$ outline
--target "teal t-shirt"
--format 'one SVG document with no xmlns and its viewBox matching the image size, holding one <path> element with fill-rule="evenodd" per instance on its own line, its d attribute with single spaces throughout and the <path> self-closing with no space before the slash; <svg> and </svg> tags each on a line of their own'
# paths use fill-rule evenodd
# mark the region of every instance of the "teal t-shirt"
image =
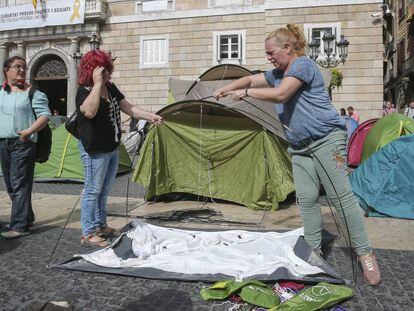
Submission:
<svg viewBox="0 0 414 311">
<path fill-rule="evenodd" d="M 264 73 L 267 82 L 274 87 L 279 86 L 284 76 L 291 76 L 301 80 L 304 84 L 290 99 L 283 103 L 283 107 L 276 103 L 276 110 L 282 123 L 294 131 L 285 130 L 285 134 L 288 141 L 294 146 L 302 147 L 325 136 L 336 129 L 341 129 L 346 130 L 345 123 L 332 104 L 328 93 L 325 86 L 322 74 L 314 61 L 307 57 L 303 56 L 294 60 L 290 67 L 285 73 L 277 68 Z"/>
<path fill-rule="evenodd" d="M 48 106 L 48 100 L 45 94 L 37 90 L 34 93 L 31 107 L 28 95 L 29 91 L 21 92 L 8 92 L 1 88 L 0 93 L 0 138 L 19 138 L 17 132 L 28 128 L 36 121 L 33 113 L 33 109 L 37 117 L 44 116 L 51 117 L 51 113 Z M 37 133 L 33 133 L 30 138 L 33 142 L 37 142 Z"/>
</svg>

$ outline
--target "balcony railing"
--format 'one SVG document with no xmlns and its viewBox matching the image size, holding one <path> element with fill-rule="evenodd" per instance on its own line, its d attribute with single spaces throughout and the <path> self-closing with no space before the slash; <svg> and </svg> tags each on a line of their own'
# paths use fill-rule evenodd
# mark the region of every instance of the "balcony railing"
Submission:
<svg viewBox="0 0 414 311">
<path fill-rule="evenodd" d="M 101 22 L 105 21 L 108 15 L 108 5 L 106 1 L 104 0 L 86 0 L 85 7 L 85 19 L 88 20 L 97 20 Z"/>
</svg>

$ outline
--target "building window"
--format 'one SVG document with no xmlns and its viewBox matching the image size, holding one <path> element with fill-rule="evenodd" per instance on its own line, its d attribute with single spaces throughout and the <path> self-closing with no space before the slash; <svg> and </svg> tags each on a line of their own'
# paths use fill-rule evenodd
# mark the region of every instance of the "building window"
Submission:
<svg viewBox="0 0 414 311">
<path fill-rule="evenodd" d="M 406 54 L 405 55 L 406 44 L 405 39 L 402 39 L 397 45 L 397 75 L 402 75 L 403 69 L 403 65 L 405 60 Z"/>
<path fill-rule="evenodd" d="M 136 1 L 135 4 L 135 13 L 151 13 L 159 11 L 171 11 L 173 8 L 173 0 L 142 0 L 140 1 Z"/>
<path fill-rule="evenodd" d="M 153 68 L 168 67 L 169 47 L 169 39 L 167 35 L 162 37 L 141 37 L 140 42 L 140 68 Z"/>
<path fill-rule="evenodd" d="M 319 43 L 319 57 L 322 58 L 326 56 L 324 52 L 323 39 L 322 41 L 323 35 L 329 32 L 333 34 L 336 38 L 336 42 L 339 42 L 340 38 L 340 24 L 338 23 L 328 24 L 304 24 L 304 32 L 309 44 L 313 40 Z M 332 53 L 335 58 L 337 51 L 336 45 L 335 45 Z"/>
<path fill-rule="evenodd" d="M 250 5 L 252 4 L 252 0 L 208 0 L 208 7 L 214 7 L 236 5 Z"/>
<path fill-rule="evenodd" d="M 241 30 L 237 31 L 215 32 L 213 34 L 214 45 L 213 62 L 215 64 L 227 63 L 238 64 L 245 64 L 245 30 Z"/>
</svg>

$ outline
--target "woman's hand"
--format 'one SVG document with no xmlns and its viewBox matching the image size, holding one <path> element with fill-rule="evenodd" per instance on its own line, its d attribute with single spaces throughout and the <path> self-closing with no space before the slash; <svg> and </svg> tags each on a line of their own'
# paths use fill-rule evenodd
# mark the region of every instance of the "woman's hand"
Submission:
<svg viewBox="0 0 414 311">
<path fill-rule="evenodd" d="M 164 121 L 162 117 L 156 114 L 151 114 L 150 118 L 148 120 L 151 124 L 158 125 L 162 124 Z"/>
<path fill-rule="evenodd" d="M 228 93 L 225 92 L 221 89 L 216 89 L 213 94 L 213 96 L 216 100 L 220 100 L 218 99 L 221 98 L 227 96 Z"/>
<path fill-rule="evenodd" d="M 92 75 L 94 85 L 98 84 L 102 84 L 103 82 L 103 74 L 104 70 L 107 70 L 103 67 L 96 67 L 93 72 L 93 77 Z"/>
<path fill-rule="evenodd" d="M 236 90 L 225 93 L 225 97 L 227 95 L 231 95 L 233 100 L 235 100 L 237 101 L 242 99 L 248 96 L 247 94 L 247 90 L 249 89 L 238 89 L 240 90 Z"/>
<path fill-rule="evenodd" d="M 226 92 L 221 89 L 217 89 L 213 94 L 213 97 L 217 100 L 220 98 L 225 97 L 229 95 L 234 99 L 232 100 L 240 100 L 245 97 L 248 96 L 246 91 L 248 90 L 246 89 L 240 89 Z"/>
<path fill-rule="evenodd" d="M 27 129 L 25 130 L 23 130 L 16 133 L 21 137 L 19 139 L 24 142 L 26 142 L 30 139 L 28 138 L 33 134 Z"/>
</svg>

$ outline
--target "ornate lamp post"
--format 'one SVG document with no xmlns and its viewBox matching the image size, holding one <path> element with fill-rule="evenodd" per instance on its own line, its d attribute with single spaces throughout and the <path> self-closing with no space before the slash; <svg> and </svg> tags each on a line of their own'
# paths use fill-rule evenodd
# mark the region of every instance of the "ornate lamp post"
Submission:
<svg viewBox="0 0 414 311">
<path fill-rule="evenodd" d="M 348 48 L 349 42 L 345 39 L 344 35 L 339 36 L 341 37 L 339 42 L 335 42 L 335 35 L 332 34 L 331 31 L 326 31 L 322 38 L 324 49 L 325 55 L 326 53 L 326 58 L 321 60 L 317 60 L 320 46 L 319 42 L 315 40 L 315 38 L 312 39 L 311 43 L 309 43 L 309 57 L 316 62 L 323 68 L 332 68 L 338 66 L 341 61 L 343 65 L 346 60 L 348 52 Z M 339 59 L 334 58 L 336 54 L 333 54 L 335 44 L 338 49 L 338 53 Z"/>
<path fill-rule="evenodd" d="M 73 53 L 72 57 L 74 60 L 76 66 L 78 66 L 81 59 L 83 55 L 80 51 L 79 47 L 76 51 L 76 52 Z"/>
<path fill-rule="evenodd" d="M 89 42 L 91 50 L 95 50 L 100 48 L 101 41 L 99 36 L 98 36 L 96 32 L 93 32 L 90 38 Z"/>
<path fill-rule="evenodd" d="M 111 58 L 113 62 L 117 59 L 117 56 L 113 56 L 112 53 L 112 51 L 110 50 L 108 50 L 108 53 Z"/>
</svg>

